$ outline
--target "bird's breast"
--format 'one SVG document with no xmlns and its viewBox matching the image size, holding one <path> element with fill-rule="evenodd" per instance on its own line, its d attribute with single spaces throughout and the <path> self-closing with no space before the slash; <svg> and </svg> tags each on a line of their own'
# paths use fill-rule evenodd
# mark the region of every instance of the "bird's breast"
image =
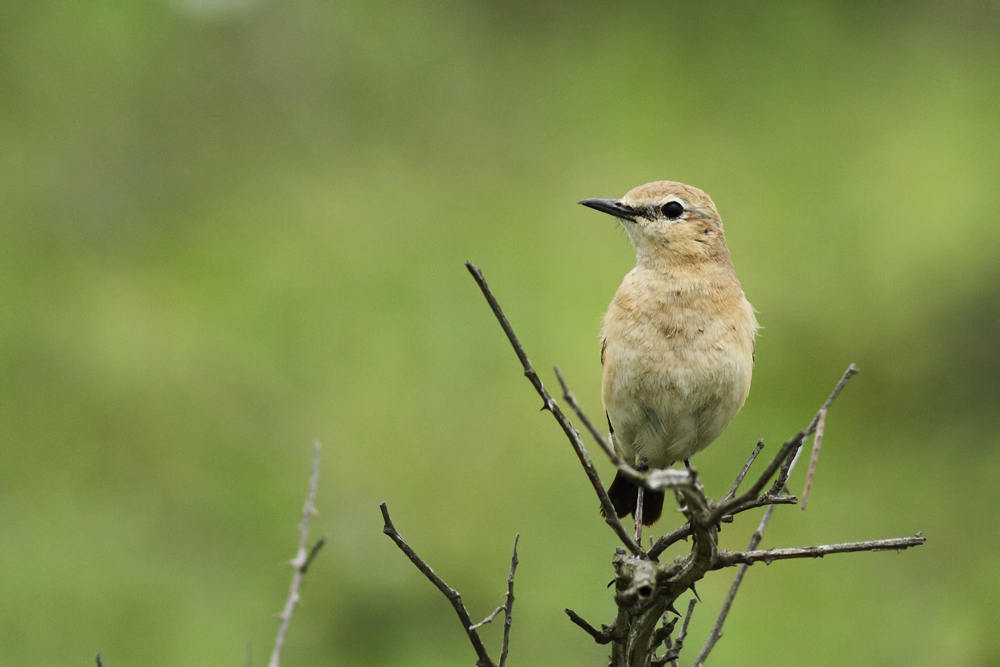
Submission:
<svg viewBox="0 0 1000 667">
<path fill-rule="evenodd" d="M 748 394 L 753 364 L 754 337 L 757 325 L 752 310 L 734 276 L 726 280 L 670 280 L 642 275 L 637 269 L 626 278 L 610 306 L 604 321 L 602 398 L 614 430 L 616 443 L 629 460 L 659 468 L 689 457 L 706 446 L 722 432 L 742 406 Z"/>
</svg>

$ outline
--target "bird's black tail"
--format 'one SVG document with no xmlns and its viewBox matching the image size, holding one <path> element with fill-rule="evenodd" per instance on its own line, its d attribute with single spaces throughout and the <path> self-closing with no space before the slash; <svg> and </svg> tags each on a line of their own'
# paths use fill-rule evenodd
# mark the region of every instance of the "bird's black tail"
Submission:
<svg viewBox="0 0 1000 667">
<path fill-rule="evenodd" d="M 629 515 L 634 515 L 637 505 L 638 487 L 619 471 L 607 491 L 610 499 L 618 517 L 622 518 Z M 661 517 L 665 494 L 661 491 L 657 492 L 645 490 L 643 496 L 642 521 L 643 525 L 651 525 Z"/>
</svg>

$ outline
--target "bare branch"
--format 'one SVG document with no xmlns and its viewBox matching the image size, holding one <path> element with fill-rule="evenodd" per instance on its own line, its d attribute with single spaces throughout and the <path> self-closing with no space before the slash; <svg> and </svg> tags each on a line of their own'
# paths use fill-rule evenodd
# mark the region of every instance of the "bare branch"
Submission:
<svg viewBox="0 0 1000 667">
<path fill-rule="evenodd" d="M 614 637 L 614 627 L 603 626 L 600 631 L 595 628 L 575 612 L 569 609 L 565 609 L 565 613 L 568 615 L 572 622 L 580 627 L 594 638 L 597 643 L 602 645 L 610 643 Z"/>
<path fill-rule="evenodd" d="M 563 391 L 563 397 L 581 420 L 594 439 L 615 466 L 624 471 L 633 479 L 638 481 L 642 476 L 640 472 L 628 464 L 614 449 L 608 441 L 601 429 L 597 428 L 590 418 L 582 410 L 568 386 L 558 367 L 554 367 L 554 371 Z"/>
<path fill-rule="evenodd" d="M 715 623 L 705 643 L 696 658 L 693 667 L 701 667 L 716 643 L 722 636 L 722 628 L 734 601 L 749 565 L 741 565 L 738 569 L 735 577 Z M 760 543 L 764 531 L 773 513 L 775 505 L 771 505 L 767 508 L 757 529 L 753 534 L 748 547 L 748 551 L 755 549 Z"/>
<path fill-rule="evenodd" d="M 477 630 L 482 627 L 492 622 L 501 611 L 504 611 L 505 607 L 504 605 L 500 605 L 488 616 L 482 621 L 471 626 L 469 630 Z"/>
<path fill-rule="evenodd" d="M 688 628 L 693 612 L 695 606 L 698 601 L 694 596 L 689 602 L 688 608 L 680 631 L 677 640 L 672 645 L 668 645 L 668 650 L 661 656 L 652 660 L 650 665 L 657 667 L 670 663 L 673 667 L 677 667 L 677 660 L 682 649 L 687 635 Z M 673 625 L 677 619 L 668 627 L 672 629 Z M 664 630 L 668 630 L 665 626 Z"/>
<path fill-rule="evenodd" d="M 661 619 L 662 626 L 654 631 L 650 644 L 650 650 L 654 651 L 665 641 L 668 649 L 673 646 L 671 639 L 671 635 L 680 617 L 676 617 L 668 622 L 666 615 L 668 614 L 664 613 Z M 670 613 L 677 613 L 671 608 Z"/>
<path fill-rule="evenodd" d="M 901 550 L 924 544 L 927 539 L 919 534 L 909 537 L 805 547 L 758 550 L 750 550 L 742 552 L 719 552 L 714 570 L 741 564 L 749 565 L 761 561 L 769 563 L 776 560 L 823 557 L 830 554 L 869 551 Z"/>
<path fill-rule="evenodd" d="M 312 471 L 309 488 L 303 510 L 302 519 L 299 526 L 300 532 L 300 538 L 298 550 L 295 558 L 290 561 L 290 565 L 295 569 L 288 599 L 279 617 L 281 623 L 270 660 L 269 667 L 279 667 L 281 654 L 294 608 L 299 601 L 299 593 L 306 572 L 313 559 L 322 547 L 326 538 L 321 538 L 311 550 L 307 548 L 308 542 L 309 525 L 312 517 L 316 512 L 314 503 L 319 480 L 320 442 L 314 442 L 312 465 Z"/>
<path fill-rule="evenodd" d="M 697 601 L 696 597 L 693 597 L 690 601 L 683 625 L 677 641 L 675 644 L 679 649 L 683 644 L 683 642 L 686 637 L 689 624 Z"/>
<path fill-rule="evenodd" d="M 658 491 L 690 486 L 692 482 L 691 473 L 686 470 L 668 469 L 655 469 L 646 472 L 640 471 L 629 464 L 611 447 L 604 435 L 594 424 L 579 405 L 564 379 L 559 368 L 555 366 L 554 371 L 563 390 L 565 399 L 612 462 L 625 476 L 639 486 L 652 491 Z"/>
<path fill-rule="evenodd" d="M 817 428 L 820 418 L 820 412 L 825 413 L 829 410 L 833 403 L 845 387 L 849 379 L 854 375 L 860 373 L 855 364 L 851 363 L 820 410 L 810 423 L 806 430 L 806 436 L 811 435 Z"/>
<path fill-rule="evenodd" d="M 725 521 L 735 515 L 755 508 L 773 505 L 793 505 L 798 503 L 798 498 L 791 495 L 772 495 L 766 494 L 734 508 L 720 520 Z"/>
<path fill-rule="evenodd" d="M 752 486 L 749 490 L 739 496 L 719 504 L 713 511 L 709 522 L 716 522 L 723 516 L 732 512 L 736 508 L 759 496 L 760 492 L 770 479 L 788 459 L 791 454 L 797 450 L 805 436 L 803 432 L 799 432 L 796 436 L 784 443 L 782 447 L 761 476 Z"/>
<path fill-rule="evenodd" d="M 856 366 L 851 363 L 817 414 L 806 429 L 798 434 L 783 447 L 776 460 L 784 457 L 784 463 L 777 479 L 767 495 L 774 496 L 781 493 L 797 459 L 797 451 L 807 436 L 816 430 L 822 418 L 825 423 L 825 415 L 852 376 L 858 373 Z M 694 662 L 693 667 L 701 667 L 713 648 L 722 635 L 722 628 L 737 594 L 749 564 L 741 564 L 738 569 L 719 615 L 706 641 Z M 764 531 L 774 511 L 775 505 L 768 506 L 757 529 L 752 536 L 746 553 L 753 552 L 760 543 Z M 798 441 L 793 452 L 784 452 L 789 443 Z"/>
<path fill-rule="evenodd" d="M 103 667 L 102 657 L 101 656 L 100 652 L 98 652 L 95 658 L 97 667 Z"/>
<path fill-rule="evenodd" d="M 498 667 L 504 667 L 507 659 L 509 644 L 509 636 L 512 623 L 512 610 L 514 602 L 514 579 L 516 568 L 519 562 L 517 556 L 517 546 L 519 539 L 518 533 L 515 538 L 508 580 L 508 588 L 507 595 L 504 607 L 505 617 L 501 651 Z"/>
<path fill-rule="evenodd" d="M 799 447 L 807 437 L 815 432 L 819 424 L 821 414 L 825 416 L 836 399 L 842 391 L 851 377 L 859 372 L 853 362 L 845 372 L 831 394 L 809 424 L 805 430 L 800 433 L 801 437 Z M 799 454 L 800 449 L 796 448 L 783 465 L 777 478 L 768 493 L 773 494 L 781 493 L 784 489 Z"/>
<path fill-rule="evenodd" d="M 738 475 L 732 487 L 723 498 L 721 502 L 725 502 L 733 498 L 738 490 L 750 468 L 758 455 L 764 447 L 764 441 L 762 437 L 758 442 L 751 454 Z"/>
<path fill-rule="evenodd" d="M 476 281 L 509 340 L 522 365 L 525 377 L 530 381 L 543 401 L 543 409 L 547 409 L 554 417 L 570 441 L 600 501 L 606 521 L 629 551 L 637 555 L 643 553 L 641 546 L 631 537 L 619 520 L 611 502 L 578 432 L 569 421 L 546 389 L 535 371 L 496 299 L 488 286 L 480 269 L 471 262 L 466 262 L 466 266 Z"/>
<path fill-rule="evenodd" d="M 391 520 L 386 503 L 382 501 L 380 508 L 384 521 L 383 531 L 425 576 L 440 590 L 453 606 L 479 659 L 476 664 L 480 667 L 496 667 L 486 650 L 461 599 L 459 592 L 447 585 L 433 570 L 412 548 L 402 537 L 395 528 Z"/>
<path fill-rule="evenodd" d="M 660 537 L 648 552 L 649 559 L 656 560 L 668 547 L 681 540 L 686 540 L 691 534 L 691 526 L 689 522 Z"/>
<path fill-rule="evenodd" d="M 323 535 L 317 540 L 311 548 L 305 562 L 302 567 L 302 573 L 304 575 L 320 551 L 325 544 L 327 539 L 327 535 Z"/>
<path fill-rule="evenodd" d="M 810 492 L 818 462 L 825 425 L 826 413 L 825 409 L 820 410 L 814 438 L 814 443 L 806 480 L 802 495 L 801 509 L 806 509 L 808 498 Z"/>
</svg>

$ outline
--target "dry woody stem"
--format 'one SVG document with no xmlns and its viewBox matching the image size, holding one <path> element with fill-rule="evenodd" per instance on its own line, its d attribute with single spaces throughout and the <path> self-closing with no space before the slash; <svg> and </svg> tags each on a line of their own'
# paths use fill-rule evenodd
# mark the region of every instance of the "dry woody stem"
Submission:
<svg viewBox="0 0 1000 667">
<path fill-rule="evenodd" d="M 319 464 L 321 447 L 319 442 L 314 442 L 312 470 L 309 488 L 303 510 L 302 519 L 299 526 L 300 540 L 296 556 L 289 563 L 295 569 L 288 599 L 279 617 L 281 623 L 269 663 L 269 667 L 279 667 L 280 658 L 294 609 L 300 598 L 299 594 L 306 572 L 325 542 L 325 537 L 321 538 L 312 548 L 308 548 L 309 527 L 312 516 L 316 513 L 314 504 L 319 480 Z"/>
<path fill-rule="evenodd" d="M 614 466 L 643 490 L 672 490 L 687 522 L 658 539 L 647 552 L 642 548 L 638 529 L 633 537 L 616 516 L 598 474 L 578 432 L 543 385 L 479 268 L 470 262 L 466 264 L 510 342 L 529 381 L 570 441 L 598 498 L 606 521 L 622 544 L 613 559 L 615 595 L 619 613 L 611 623 L 597 628 L 567 608 L 569 619 L 600 644 L 611 644 L 611 667 L 649 667 L 653 665 L 676 664 L 694 608 L 693 599 L 676 642 L 669 641 L 680 615 L 674 607 L 675 600 L 696 585 L 709 571 L 738 566 L 736 577 L 713 629 L 694 662 L 702 665 L 722 634 L 722 626 L 748 567 L 754 563 L 859 551 L 900 550 L 925 543 L 920 533 L 911 537 L 811 547 L 757 550 L 762 534 L 777 505 L 798 503 L 795 497 L 787 493 L 787 482 L 805 440 L 816 432 L 813 459 L 817 457 L 828 410 L 857 370 L 852 363 L 808 426 L 785 442 L 751 486 L 740 495 L 739 489 L 765 444 L 759 441 L 729 490 L 718 502 L 710 501 L 693 468 L 639 471 L 622 459 L 605 435 L 581 409 L 559 369 L 554 369 L 566 402 Z M 764 515 L 745 552 L 731 552 L 718 549 L 717 535 L 722 523 L 732 521 L 733 515 L 766 506 Z M 661 565 L 658 557 L 670 546 L 691 538 L 690 554 Z M 666 644 L 666 652 L 656 656 L 659 646 Z"/>
<path fill-rule="evenodd" d="M 424 575 L 439 589 L 453 606 L 472 645 L 478 658 L 476 662 L 477 667 L 504 667 L 508 653 L 509 643 L 509 634 L 512 621 L 512 611 L 514 600 L 514 576 L 518 563 L 517 552 L 518 534 L 515 538 L 508 579 L 508 586 L 504 604 L 483 621 L 477 624 L 473 623 L 458 591 L 448 586 L 402 537 L 396 529 L 390 517 L 386 503 L 382 501 L 380 508 L 384 522 L 383 531 Z M 494 662 L 489 655 L 478 633 L 478 629 L 493 620 L 502 609 L 505 613 L 504 628 L 499 662 Z"/>
</svg>

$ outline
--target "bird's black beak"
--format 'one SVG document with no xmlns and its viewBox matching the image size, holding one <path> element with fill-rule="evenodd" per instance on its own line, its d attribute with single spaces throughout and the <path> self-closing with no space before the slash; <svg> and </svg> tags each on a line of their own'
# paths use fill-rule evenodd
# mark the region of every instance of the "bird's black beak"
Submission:
<svg viewBox="0 0 1000 667">
<path fill-rule="evenodd" d="M 634 222 L 637 213 L 629 207 L 622 204 L 620 200 L 606 199 L 586 199 L 577 203 L 602 212 L 609 214 L 619 218 Z"/>
</svg>

